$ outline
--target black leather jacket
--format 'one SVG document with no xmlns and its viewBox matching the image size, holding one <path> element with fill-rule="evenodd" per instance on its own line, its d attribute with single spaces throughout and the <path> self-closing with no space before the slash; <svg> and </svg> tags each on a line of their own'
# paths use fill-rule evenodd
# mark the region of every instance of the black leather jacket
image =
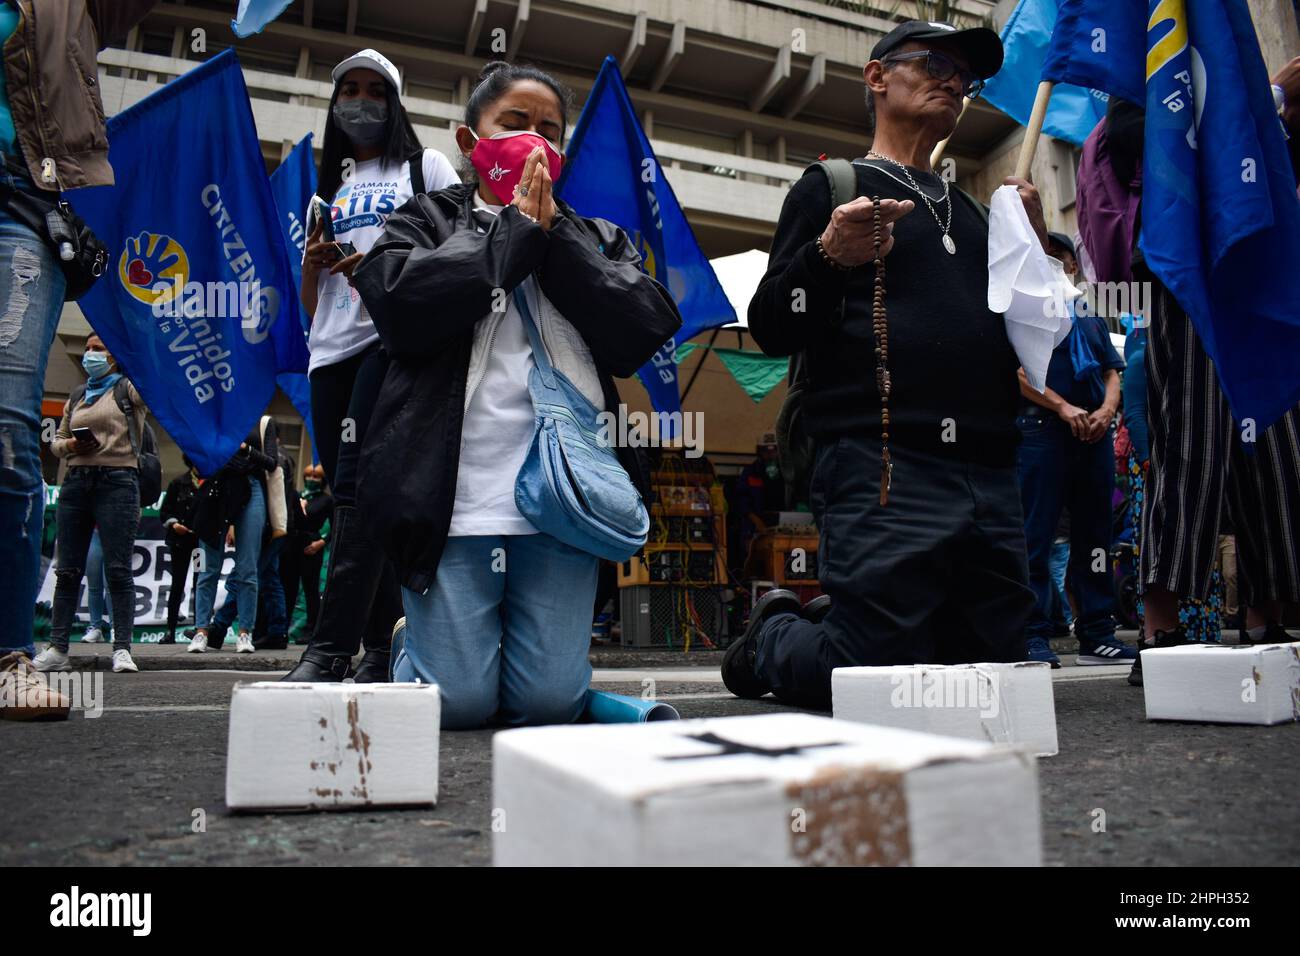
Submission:
<svg viewBox="0 0 1300 956">
<path fill-rule="evenodd" d="M 431 585 L 443 550 L 454 506 L 466 383 L 475 324 L 492 310 L 498 288 L 508 293 L 532 273 L 548 299 L 582 336 L 596 365 L 607 409 L 616 410 L 620 400 L 612 376 L 632 376 L 680 327 L 681 319 L 669 292 L 641 269 L 641 258 L 624 231 L 607 221 L 583 218 L 557 199 L 557 214 L 549 232 L 509 206 L 481 233 L 472 216 L 474 186 L 457 185 L 436 193 L 418 195 L 389 217 L 384 234 L 356 268 L 352 279 L 392 360 L 369 424 L 361 455 L 357 505 L 399 570 L 403 585 L 421 593 Z M 619 448 L 619 459 L 644 497 L 648 486 L 632 448 Z"/>
</svg>

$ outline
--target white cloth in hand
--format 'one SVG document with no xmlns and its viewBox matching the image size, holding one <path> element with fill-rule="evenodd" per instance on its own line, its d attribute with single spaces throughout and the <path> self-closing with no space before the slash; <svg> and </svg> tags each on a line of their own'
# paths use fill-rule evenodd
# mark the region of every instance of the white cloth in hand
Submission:
<svg viewBox="0 0 1300 956">
<path fill-rule="evenodd" d="M 1080 294 L 1067 277 L 1060 261 L 1047 255 L 1031 225 L 1015 186 L 1003 185 L 993 193 L 990 210 L 988 260 L 988 306 L 991 311 L 1003 313 L 1008 337 L 1025 371 L 1029 385 L 1041 392 L 1044 388 L 1052 351 L 1068 334 L 1072 326 L 1069 303 Z"/>
</svg>

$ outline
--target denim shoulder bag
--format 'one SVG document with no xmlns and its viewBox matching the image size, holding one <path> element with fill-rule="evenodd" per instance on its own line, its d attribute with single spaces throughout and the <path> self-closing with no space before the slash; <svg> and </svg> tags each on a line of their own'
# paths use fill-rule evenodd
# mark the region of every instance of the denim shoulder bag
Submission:
<svg viewBox="0 0 1300 956">
<path fill-rule="evenodd" d="M 599 410 L 549 360 L 521 285 L 514 290 L 514 298 L 528 336 L 535 360 L 527 385 L 537 415 L 533 440 L 515 483 L 515 502 L 522 515 L 539 530 L 577 549 L 613 561 L 624 561 L 645 545 L 650 517 L 638 492 L 620 463 L 611 444 L 600 439 Z"/>
</svg>

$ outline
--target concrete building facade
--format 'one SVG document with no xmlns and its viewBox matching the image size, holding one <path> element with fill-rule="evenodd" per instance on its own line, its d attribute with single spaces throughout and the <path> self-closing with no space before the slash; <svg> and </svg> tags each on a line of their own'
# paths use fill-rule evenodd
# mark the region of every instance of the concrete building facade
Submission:
<svg viewBox="0 0 1300 956">
<path fill-rule="evenodd" d="M 455 0 L 298 0 L 260 35 L 237 42 L 230 30 L 231 0 L 177 0 L 158 4 L 121 47 L 104 50 L 99 57 L 103 100 L 111 116 L 228 46 L 237 45 L 268 170 L 308 131 L 322 137 L 333 64 L 362 47 L 376 47 L 402 72 L 403 100 L 423 143 L 459 160 L 452 136 L 475 78 L 489 59 L 525 60 L 547 69 L 572 88 L 580 106 L 607 54 L 617 58 L 641 121 L 706 254 L 713 257 L 754 249 L 767 250 L 786 189 L 818 155 L 860 156 L 869 148 L 861 73 L 873 44 L 899 21 L 917 17 L 1000 27 L 1016 4 L 1009 0 Z M 1015 165 L 1024 130 L 1001 112 L 977 99 L 967 111 L 945 151 L 958 184 L 984 201 Z M 735 385 L 717 359 L 697 353 L 692 362 L 705 362 L 686 409 L 710 409 L 708 452 L 742 456 L 773 423 L 783 387 L 752 407 L 734 401 Z M 1044 138 L 1032 166 L 1050 228 L 1073 234 L 1076 148 Z M 88 325 L 76 306 L 68 306 L 61 322 L 46 382 L 46 415 L 54 415 L 81 375 L 79 360 Z M 1292 0 L 1250 0 L 1271 70 L 1299 49 Z M 310 454 L 300 419 L 279 393 L 271 409 L 300 461 Z M 621 387 L 628 405 L 648 409 L 648 400 L 637 382 Z M 179 453 L 168 441 L 163 464 L 168 475 L 180 470 Z"/>
</svg>

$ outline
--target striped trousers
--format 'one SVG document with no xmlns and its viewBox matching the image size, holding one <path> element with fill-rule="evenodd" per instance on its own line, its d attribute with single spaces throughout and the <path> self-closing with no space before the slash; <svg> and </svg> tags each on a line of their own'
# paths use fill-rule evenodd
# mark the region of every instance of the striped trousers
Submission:
<svg viewBox="0 0 1300 956">
<path fill-rule="evenodd" d="M 1167 290 L 1155 282 L 1154 305 L 1146 350 L 1148 409 L 1151 455 L 1140 555 L 1141 588 L 1162 587 L 1183 598 L 1205 599 L 1216 557 L 1220 522 L 1225 506 L 1230 514 L 1237 544 L 1240 604 L 1251 607 L 1273 600 L 1300 603 L 1300 407 L 1294 408 L 1266 430 L 1255 432 L 1254 454 L 1247 454 L 1241 427 L 1234 422 L 1214 369 L 1185 312 Z"/>
</svg>

